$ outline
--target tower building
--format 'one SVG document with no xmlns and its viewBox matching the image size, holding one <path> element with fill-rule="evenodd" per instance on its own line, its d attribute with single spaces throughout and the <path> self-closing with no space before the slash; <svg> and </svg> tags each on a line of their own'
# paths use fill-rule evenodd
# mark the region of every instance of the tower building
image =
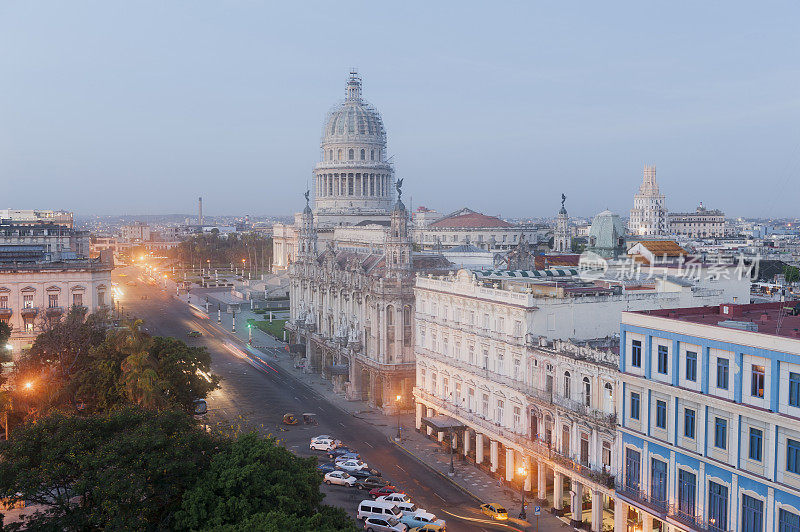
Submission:
<svg viewBox="0 0 800 532">
<path fill-rule="evenodd" d="M 314 212 L 318 227 L 354 225 L 365 220 L 385 219 L 392 208 L 394 173 L 392 165 L 386 160 L 386 134 L 380 113 L 362 98 L 362 80 L 356 71 L 351 71 L 346 86 L 346 97 L 329 112 L 324 127 L 321 145 L 322 160 L 314 168 L 315 191 L 314 198 Z"/>
<path fill-rule="evenodd" d="M 566 197 L 562 192 L 561 210 L 560 208 L 556 221 L 556 225 L 553 244 L 553 251 L 565 253 L 569 253 L 571 250 L 571 240 L 569 228 L 569 218 L 564 205 Z"/>
<path fill-rule="evenodd" d="M 658 236 L 667 234 L 667 212 L 665 206 L 665 196 L 660 193 L 656 178 L 656 166 L 644 166 L 642 183 L 634 199 L 634 208 L 630 211 L 629 228 L 629 234 L 636 236 Z"/>
</svg>

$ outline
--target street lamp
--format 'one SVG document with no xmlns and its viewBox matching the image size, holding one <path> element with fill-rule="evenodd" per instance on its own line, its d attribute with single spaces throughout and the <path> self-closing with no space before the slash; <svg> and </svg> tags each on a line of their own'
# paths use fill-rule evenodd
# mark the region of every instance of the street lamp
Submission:
<svg viewBox="0 0 800 532">
<path fill-rule="evenodd" d="M 402 398 L 401 394 L 396 396 L 397 408 L 397 433 L 395 439 L 398 442 L 400 442 L 402 437 L 401 437 L 400 414 L 400 402 Z"/>
<path fill-rule="evenodd" d="M 526 519 L 525 502 L 524 483 L 528 473 L 526 468 L 524 466 L 520 466 L 517 470 L 520 476 L 521 494 L 521 510 L 519 516 L 520 519 Z"/>
</svg>

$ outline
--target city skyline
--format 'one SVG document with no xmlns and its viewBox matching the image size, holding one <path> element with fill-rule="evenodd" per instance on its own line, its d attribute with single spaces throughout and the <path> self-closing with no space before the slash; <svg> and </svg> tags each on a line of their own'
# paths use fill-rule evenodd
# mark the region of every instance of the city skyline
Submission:
<svg viewBox="0 0 800 532">
<path fill-rule="evenodd" d="M 208 215 L 243 213 L 285 216 L 302 209 L 302 194 L 320 157 L 319 142 L 326 111 L 342 98 L 349 69 L 356 66 L 364 80 L 364 96 L 383 114 L 396 177 L 406 179 L 407 196 L 444 214 L 466 205 L 481 212 L 519 218 L 555 217 L 561 192 L 565 192 L 570 215 L 590 217 L 607 208 L 626 216 L 645 164 L 656 164 L 668 211 L 690 212 L 701 201 L 734 217 L 792 217 L 791 199 L 799 193 L 797 181 L 800 102 L 795 93 L 800 76 L 789 56 L 797 43 L 790 22 L 797 7 L 788 3 L 767 13 L 738 5 L 694 6 L 690 20 L 680 8 L 658 10 L 631 4 L 611 10 L 586 5 L 579 9 L 514 6 L 489 12 L 472 5 L 378 7 L 353 13 L 320 5 L 302 12 L 287 6 L 194 4 L 190 13 L 176 5 L 147 4 L 125 11 L 99 2 L 67 7 L 52 4 L 47 17 L 27 4 L 2 7 L 1 33 L 0 66 L 9 78 L 0 108 L 5 124 L 0 130 L 0 180 L 7 185 L 6 203 L 12 207 L 67 208 L 84 214 L 193 212 L 196 196 L 206 197 Z M 755 181 L 766 191 L 763 202 L 753 206 L 749 189 Z M 335 35 L 341 35 L 341 50 L 325 47 Z"/>
</svg>

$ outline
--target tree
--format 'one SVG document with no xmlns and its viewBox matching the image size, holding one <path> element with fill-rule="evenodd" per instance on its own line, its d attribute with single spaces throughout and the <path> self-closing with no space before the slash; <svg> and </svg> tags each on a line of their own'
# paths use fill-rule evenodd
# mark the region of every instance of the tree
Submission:
<svg viewBox="0 0 800 532">
<path fill-rule="evenodd" d="M 0 443 L 0 495 L 12 502 L 23 500 L 43 505 L 45 509 L 27 517 L 22 523 L 6 525 L 8 530 L 32 529 L 67 530 L 129 529 L 144 530 L 166 529 L 186 490 L 193 486 L 217 449 L 224 449 L 226 444 L 198 428 L 191 417 L 182 412 L 171 411 L 155 412 L 129 407 L 108 414 L 85 417 L 57 412 L 48 415 L 33 423 L 27 423 L 15 431 L 9 441 Z"/>
<path fill-rule="evenodd" d="M 214 456 L 208 469 L 194 487 L 185 493 L 181 510 L 176 515 L 174 525 L 176 529 L 205 530 L 215 529 L 232 530 L 306 530 L 345 531 L 356 530 L 344 512 L 322 506 L 323 495 L 319 489 L 321 478 L 315 467 L 315 458 L 299 458 L 277 444 L 274 438 L 261 439 L 253 432 L 239 437 L 226 450 Z"/>
<path fill-rule="evenodd" d="M 800 281 L 800 270 L 798 267 L 786 265 L 784 269 L 784 274 L 786 282 L 790 284 L 795 283 Z"/>
</svg>

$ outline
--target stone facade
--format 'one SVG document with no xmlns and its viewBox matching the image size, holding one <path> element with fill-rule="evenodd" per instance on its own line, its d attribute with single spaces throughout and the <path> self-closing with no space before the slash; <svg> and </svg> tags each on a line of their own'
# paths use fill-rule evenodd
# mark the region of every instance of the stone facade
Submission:
<svg viewBox="0 0 800 532">
<path fill-rule="evenodd" d="M 667 235 L 667 213 L 665 205 L 665 196 L 660 193 L 656 178 L 656 166 L 644 166 L 643 182 L 634 198 L 634 208 L 630 211 L 629 230 L 632 235 L 641 236 Z"/>
<path fill-rule="evenodd" d="M 670 213 L 668 216 L 668 223 L 669 233 L 673 235 L 686 236 L 690 238 L 718 238 L 726 236 L 726 227 L 725 214 L 719 210 L 710 210 L 705 208 L 701 202 L 694 213 Z"/>
</svg>

